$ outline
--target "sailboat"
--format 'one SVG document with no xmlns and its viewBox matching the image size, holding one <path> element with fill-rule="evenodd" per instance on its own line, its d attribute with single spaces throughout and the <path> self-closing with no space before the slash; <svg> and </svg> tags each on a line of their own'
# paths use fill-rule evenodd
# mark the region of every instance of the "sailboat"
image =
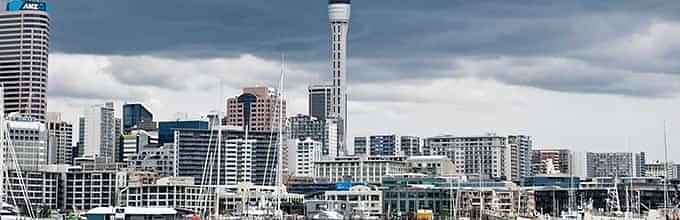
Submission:
<svg viewBox="0 0 680 220">
<path fill-rule="evenodd" d="M 6 123 L 4 113 L 4 100 L 0 99 L 0 219 L 25 219 L 34 218 L 35 214 L 28 198 L 28 193 L 16 155 L 15 149 L 12 140 L 9 140 L 10 134 L 9 135 L 8 123 Z M 16 192 L 11 192 L 9 184 L 4 184 L 10 181 L 10 169 L 5 162 L 10 162 L 18 180 L 21 192 L 15 196 Z M 20 199 L 25 203 L 25 209 L 27 216 L 22 216 L 17 206 L 17 200 Z M 0 97 L 4 96 L 4 88 L 0 87 Z M 13 205 L 6 201 L 8 199 L 12 201 Z M 10 158 L 5 158 L 6 155 Z"/>
</svg>

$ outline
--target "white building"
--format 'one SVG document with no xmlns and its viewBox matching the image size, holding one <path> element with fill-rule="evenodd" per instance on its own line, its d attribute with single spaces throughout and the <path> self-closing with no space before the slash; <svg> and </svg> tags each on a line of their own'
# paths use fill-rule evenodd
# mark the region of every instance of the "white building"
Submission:
<svg viewBox="0 0 680 220">
<path fill-rule="evenodd" d="M 353 218 L 360 219 L 381 219 L 383 216 L 383 192 L 367 186 L 352 186 L 349 191 L 326 191 L 324 194 L 324 201 L 348 201 L 352 207 L 354 214 Z"/>
<path fill-rule="evenodd" d="M 295 144 L 291 144 L 288 146 L 293 146 L 293 149 L 289 149 L 289 170 L 294 176 L 307 177 L 312 177 L 314 170 L 314 163 L 322 159 L 322 143 L 318 141 L 313 140 L 310 138 L 303 140 L 294 140 Z"/>
<path fill-rule="evenodd" d="M 123 161 L 121 162 L 127 163 L 131 160 L 135 159 L 137 156 L 146 145 L 153 144 L 158 144 L 158 132 L 149 132 L 142 130 L 136 129 L 138 130 L 132 130 L 127 134 L 122 135 L 123 147 L 122 151 Z"/>
<path fill-rule="evenodd" d="M 6 124 L 9 134 L 9 144 L 5 146 L 12 146 L 16 157 L 16 162 L 22 170 L 31 167 L 38 167 L 47 164 L 47 156 L 48 152 L 47 139 L 48 133 L 44 124 L 29 116 L 16 113 L 12 113 L 7 117 Z M 9 169 L 13 169 L 14 165 L 12 162 L 9 149 L 4 149 L 5 155 L 5 164 Z"/>
<path fill-rule="evenodd" d="M 8 3 L 5 11 L 0 12 L 0 67 L 0 82 L 3 86 L 4 92 L 4 114 L 16 112 L 34 118 L 41 122 L 45 122 L 47 106 L 47 94 L 48 64 L 50 21 L 47 11 L 46 3 L 36 3 L 37 8 L 27 9 L 22 5 L 23 1 L 13 1 Z"/>
<path fill-rule="evenodd" d="M 519 135 L 513 136 L 501 136 L 491 133 L 484 136 L 459 136 L 447 135 L 431 137 L 426 139 L 424 148 L 433 155 L 444 155 L 453 160 L 458 174 L 480 174 L 494 178 L 509 180 L 517 180 L 523 177 L 531 175 L 531 150 L 532 146 L 531 137 Z"/>
<path fill-rule="evenodd" d="M 84 110 L 83 115 L 80 119 L 80 133 L 79 138 L 83 148 L 83 156 L 94 156 L 106 158 L 109 161 L 114 161 L 116 139 L 118 138 L 116 130 L 116 121 L 114 117 L 114 106 L 112 102 L 108 102 L 104 105 L 94 105 Z"/>
<path fill-rule="evenodd" d="M 349 180 L 353 182 L 362 182 L 374 184 L 381 184 L 384 176 L 392 174 L 397 174 L 408 173 L 410 169 L 408 162 L 404 161 L 406 159 L 402 157 L 372 156 L 347 156 L 343 157 L 339 157 L 332 160 L 320 160 L 314 164 L 314 177 L 326 178 L 332 182 L 336 182 L 344 180 Z"/>
<path fill-rule="evenodd" d="M 129 207 L 173 207 L 184 208 L 199 212 L 205 209 L 212 210 L 214 202 L 214 193 L 209 193 L 207 186 L 202 186 L 194 185 L 194 181 L 192 177 L 163 177 L 150 184 L 136 184 L 130 185 L 124 193 L 124 204 Z"/>
<path fill-rule="evenodd" d="M 72 164 L 73 152 L 73 125 L 70 123 L 62 120 L 61 113 L 55 112 L 48 112 L 47 117 L 47 128 L 49 133 L 48 140 L 48 164 Z"/>
</svg>

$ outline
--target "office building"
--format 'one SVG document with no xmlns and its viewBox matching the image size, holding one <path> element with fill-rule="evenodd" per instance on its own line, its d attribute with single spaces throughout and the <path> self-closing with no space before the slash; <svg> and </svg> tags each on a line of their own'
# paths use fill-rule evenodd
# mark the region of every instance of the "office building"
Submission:
<svg viewBox="0 0 680 220">
<path fill-rule="evenodd" d="M 446 135 L 427 138 L 424 145 L 431 151 L 432 155 L 444 155 L 449 157 L 454 163 L 459 174 L 481 174 L 488 177 L 507 180 L 518 180 L 525 176 L 529 176 L 531 171 L 529 167 L 531 162 L 530 152 L 532 143 L 530 136 L 500 136 L 492 133 L 485 136 L 460 136 Z"/>
<path fill-rule="evenodd" d="M 290 155 L 288 156 L 289 160 L 290 158 L 288 167 L 291 174 L 295 176 L 302 177 L 313 177 L 314 165 L 315 162 L 321 160 L 322 157 L 321 150 L 322 147 L 321 142 L 308 138 L 304 140 L 296 139 L 292 141 L 295 142 L 292 146 L 295 146 L 289 150 Z"/>
<path fill-rule="evenodd" d="M 125 184 L 124 179 L 125 172 L 118 172 L 115 170 L 89 170 L 76 168 L 64 173 L 63 197 L 60 209 L 68 211 L 78 211 L 89 210 L 98 207 L 112 206 L 117 205 L 114 203 L 117 196 L 118 188 L 123 188 Z"/>
<path fill-rule="evenodd" d="M 256 185 L 273 185 L 276 177 L 277 154 L 278 144 L 277 135 L 270 132 L 248 132 L 248 140 L 245 139 L 245 132 L 240 127 L 224 126 L 220 128 L 211 129 L 176 129 L 175 141 L 177 152 L 178 176 L 193 176 L 197 184 L 207 184 L 234 185 L 240 182 L 250 182 Z M 209 175 L 202 180 L 205 168 L 213 167 L 213 176 Z M 218 140 L 222 140 L 220 156 L 218 161 L 216 148 Z M 218 162 L 220 166 L 220 179 L 217 183 Z M 282 163 L 284 172 L 287 163 Z M 222 138 L 218 138 L 220 129 Z M 208 158 L 208 152 L 214 157 Z M 225 172 L 224 167 L 230 167 Z M 288 156 L 282 153 L 282 157 Z M 287 161 L 284 157 L 283 161 Z"/>
<path fill-rule="evenodd" d="M 312 117 L 314 117 L 320 120 L 326 120 L 332 110 L 331 107 L 331 98 L 333 86 L 331 85 L 310 85 L 308 88 L 308 114 Z"/>
<path fill-rule="evenodd" d="M 135 129 L 141 129 L 150 131 L 155 129 L 155 124 L 153 121 L 153 115 L 144 105 L 140 104 L 123 104 L 123 131 L 129 131 Z"/>
<path fill-rule="evenodd" d="M 40 122 L 45 122 L 47 106 L 48 55 L 50 23 L 46 2 L 31 2 L 14 0 L 7 2 L 6 11 L 0 12 L 0 82 L 4 90 L 4 113 L 9 114 L 14 112 L 34 118 Z"/>
<path fill-rule="evenodd" d="M 131 160 L 136 158 L 143 148 L 151 144 L 157 144 L 158 140 L 157 133 L 153 132 L 148 132 L 144 130 L 129 130 L 127 133 L 122 135 L 122 162 L 127 163 Z"/>
<path fill-rule="evenodd" d="M 368 138 L 364 136 L 359 136 L 361 137 L 354 137 L 354 146 L 353 144 L 354 151 L 354 155 L 368 155 Z"/>
<path fill-rule="evenodd" d="M 178 129 L 208 129 L 209 125 L 208 121 L 204 120 L 177 120 L 173 121 L 162 121 L 158 123 L 158 141 L 159 145 L 163 145 L 167 143 L 174 143 L 175 131 Z"/>
<path fill-rule="evenodd" d="M 214 206 L 214 194 L 211 188 L 203 186 L 194 185 L 194 179 L 191 177 L 161 177 L 163 178 L 154 179 L 152 183 L 148 184 L 138 184 L 130 182 L 127 190 L 124 194 L 125 202 L 126 206 L 131 207 L 179 207 L 191 210 L 197 212 L 201 212 L 205 210 L 212 210 Z"/>
<path fill-rule="evenodd" d="M 48 164 L 73 164 L 72 157 L 73 159 L 73 139 L 73 125 L 70 123 L 62 120 L 61 113 L 53 112 L 48 112 L 47 116 L 48 142 Z"/>
<path fill-rule="evenodd" d="M 21 170 L 42 166 L 47 164 L 48 154 L 48 142 L 47 144 L 48 133 L 45 125 L 29 115 L 22 115 L 18 113 L 13 113 L 7 116 L 6 125 L 9 135 L 8 139 L 9 143 L 7 147 L 11 147 L 16 157 L 16 163 Z M 5 148 L 5 165 L 10 169 L 14 169 L 16 168 L 11 156 L 11 151 Z"/>
<path fill-rule="evenodd" d="M 84 110 L 83 115 L 80 119 L 80 128 L 79 140 L 83 148 L 83 156 L 89 156 L 102 157 L 109 161 L 114 161 L 115 157 L 115 152 L 117 140 L 119 137 L 116 131 L 116 120 L 114 116 L 114 106 L 112 102 L 108 102 L 103 105 L 94 105 Z"/>
<path fill-rule="evenodd" d="M 420 150 L 421 146 L 419 137 L 413 136 L 401 136 L 394 134 L 388 135 L 376 135 L 364 137 L 355 137 L 354 142 L 355 154 L 365 154 L 366 152 L 370 155 L 379 156 L 377 155 L 392 156 L 411 156 L 420 155 Z"/>
<path fill-rule="evenodd" d="M 587 152 L 585 160 L 586 174 L 587 177 L 638 177 L 645 176 L 644 172 L 645 160 L 645 152 Z"/>
<path fill-rule="evenodd" d="M 241 95 L 227 99 L 226 114 L 223 124 L 232 126 L 247 127 L 249 131 L 260 132 L 270 132 L 278 129 L 279 125 L 280 117 L 284 117 L 283 121 L 285 124 L 286 107 L 286 103 L 284 99 L 282 109 L 279 109 L 280 101 L 279 94 L 272 88 L 257 86 L 259 87 L 250 87 L 244 88 Z"/>
<path fill-rule="evenodd" d="M 347 105 L 347 71 L 346 67 L 347 61 L 347 38 L 349 29 L 350 9 L 351 0 L 329 0 L 328 5 L 329 26 L 331 33 L 330 41 L 331 45 L 330 49 L 331 61 L 330 66 L 332 78 L 331 105 L 331 111 L 328 117 L 335 117 L 339 121 L 338 138 L 340 145 L 339 149 L 345 156 L 347 153 Z"/>
<path fill-rule="evenodd" d="M 162 146 L 148 146 L 141 148 L 140 152 L 137 153 L 135 158 L 128 160 L 127 165 L 129 169 L 137 171 L 141 171 L 152 172 L 159 174 L 161 176 L 176 176 L 176 159 L 175 148 L 174 144 L 169 143 Z"/>
<path fill-rule="evenodd" d="M 288 119 L 288 124 L 290 136 L 291 139 L 304 140 L 308 138 L 322 143 L 322 155 L 328 157 L 335 157 L 338 155 L 337 148 L 337 122 L 335 119 L 329 118 L 325 120 L 321 120 L 307 115 L 298 114 Z"/>
<path fill-rule="evenodd" d="M 408 162 L 402 157 L 376 156 L 348 156 L 340 157 L 330 160 L 321 160 L 315 163 L 314 168 L 314 176 L 317 177 L 327 179 L 332 182 L 337 182 L 347 180 L 354 182 L 362 182 L 372 184 L 381 184 L 384 176 L 398 174 L 406 173 L 410 172 L 410 167 Z"/>
<path fill-rule="evenodd" d="M 27 206 L 23 196 L 26 195 L 31 206 L 35 211 L 37 207 L 49 209 L 58 209 L 59 200 L 61 197 L 60 192 L 61 192 L 60 188 L 63 184 L 61 178 L 65 168 L 63 165 L 46 165 L 38 167 L 29 167 L 31 168 L 21 170 L 21 178 L 19 178 L 17 170 L 8 170 L 8 176 L 6 176 L 5 183 L 2 183 L 5 191 L 5 195 L 14 195 L 16 198 L 16 202 L 19 209 L 26 210 Z M 22 183 L 26 188 L 28 194 L 24 194 Z M 5 202 L 12 202 L 9 200 L 5 200 Z"/>
<path fill-rule="evenodd" d="M 532 174 L 537 175 L 568 174 L 573 173 L 571 169 L 571 152 L 566 149 L 537 149 L 532 151 Z"/>
</svg>

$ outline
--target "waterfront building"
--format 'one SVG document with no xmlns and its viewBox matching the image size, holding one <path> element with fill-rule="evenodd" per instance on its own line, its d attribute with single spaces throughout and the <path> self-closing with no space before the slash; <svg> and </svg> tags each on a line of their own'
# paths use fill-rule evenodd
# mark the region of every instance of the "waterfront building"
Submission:
<svg viewBox="0 0 680 220">
<path fill-rule="evenodd" d="M 383 217 L 383 192 L 377 189 L 368 186 L 359 185 L 351 187 L 349 190 L 325 191 L 324 195 L 324 201 L 334 202 L 343 201 L 349 202 L 353 210 L 353 217 L 360 219 L 372 219 L 374 218 L 378 219 Z"/>
<path fill-rule="evenodd" d="M 585 169 L 587 177 L 639 177 L 644 176 L 645 154 L 644 152 L 586 152 L 585 157 Z"/>
<path fill-rule="evenodd" d="M 339 157 L 331 160 L 322 160 L 315 163 L 314 168 L 314 176 L 328 179 L 332 182 L 337 182 L 345 180 L 348 180 L 352 182 L 360 182 L 372 184 L 381 184 L 384 176 L 391 174 L 397 174 L 408 173 L 410 169 L 409 163 L 405 161 L 405 158 L 401 157 L 371 156 L 347 156 L 343 157 Z"/>
<path fill-rule="evenodd" d="M 354 140 L 355 154 L 367 154 L 376 156 L 380 155 L 389 156 L 413 156 L 420 155 L 421 142 L 419 137 L 413 136 L 401 136 L 394 134 L 387 135 L 375 135 L 363 137 L 355 137 Z"/>
<path fill-rule="evenodd" d="M 517 181 L 524 177 L 531 175 L 531 153 L 532 144 L 531 137 L 522 135 L 501 136 L 491 133 L 484 136 L 460 136 L 446 135 L 431 137 L 426 139 L 424 144 L 428 150 L 433 155 L 443 155 L 448 157 L 453 161 L 458 173 L 467 175 L 476 174 L 480 174 L 493 178 Z"/>
<path fill-rule="evenodd" d="M 412 171 L 415 173 L 438 176 L 451 176 L 456 174 L 456 170 L 455 166 L 452 161 L 448 157 L 444 156 L 412 156 L 408 157 L 406 161 L 410 164 Z"/>
<path fill-rule="evenodd" d="M 133 129 L 122 135 L 122 146 L 121 150 L 122 158 L 121 162 L 127 163 L 137 157 L 137 156 L 145 146 L 152 144 L 157 145 L 158 143 L 158 138 L 157 133 L 153 132 L 148 132 L 144 130 Z"/>
<path fill-rule="evenodd" d="M 362 137 L 355 137 L 354 140 L 354 146 L 353 144 L 354 150 L 354 155 L 368 155 L 368 138 L 364 136 L 360 136 Z"/>
<path fill-rule="evenodd" d="M 149 146 L 141 148 L 141 150 L 133 159 L 128 161 L 127 165 L 131 170 L 140 171 L 148 171 L 157 173 L 161 176 L 174 176 L 177 174 L 176 171 L 177 158 L 176 157 L 174 144 L 166 144 L 162 146 Z"/>
</svg>

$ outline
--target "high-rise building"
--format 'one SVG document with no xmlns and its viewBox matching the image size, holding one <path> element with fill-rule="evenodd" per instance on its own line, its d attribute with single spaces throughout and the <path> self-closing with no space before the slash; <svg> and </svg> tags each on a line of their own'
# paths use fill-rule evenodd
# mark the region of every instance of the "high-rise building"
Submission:
<svg viewBox="0 0 680 220">
<path fill-rule="evenodd" d="M 48 164 L 73 164 L 72 157 L 73 159 L 73 139 L 73 126 L 72 124 L 62 120 L 61 113 L 55 112 L 48 112 L 47 117 L 47 128 L 49 133 L 48 140 Z"/>
<path fill-rule="evenodd" d="M 322 143 L 322 147 L 321 152 L 323 156 L 334 157 L 338 155 L 337 148 L 337 123 L 335 119 L 329 118 L 325 120 L 320 120 L 316 118 L 301 114 L 294 115 L 296 116 L 289 117 L 288 122 L 290 138 L 294 140 L 304 140 L 308 138 Z"/>
<path fill-rule="evenodd" d="M 645 176 L 644 170 L 645 162 L 645 152 L 586 152 L 585 157 L 585 169 L 587 177 L 638 177 Z"/>
<path fill-rule="evenodd" d="M 316 118 L 320 120 L 325 120 L 332 110 L 331 107 L 331 98 L 333 86 L 331 85 L 310 85 L 308 88 L 308 114 L 311 116 Z"/>
<path fill-rule="evenodd" d="M 47 141 L 48 133 L 45 125 L 29 115 L 24 115 L 17 113 L 13 113 L 7 116 L 6 125 L 9 135 L 8 140 L 13 148 L 16 158 L 17 165 L 23 170 L 31 168 L 35 168 L 47 164 L 48 155 L 48 146 Z M 4 149 L 5 156 L 4 157 L 6 166 L 11 169 L 15 167 L 11 160 L 8 149 Z"/>
<path fill-rule="evenodd" d="M 167 143 L 174 143 L 175 130 L 180 129 L 209 129 L 209 122 L 204 120 L 186 120 L 166 121 L 162 121 L 158 123 L 158 144 L 163 145 Z"/>
<path fill-rule="evenodd" d="M 154 129 L 149 129 L 149 127 L 155 127 L 155 123 L 153 121 L 153 115 L 144 105 L 140 104 L 123 104 L 123 131 L 128 131 L 133 129 L 133 128 L 149 130 L 156 130 Z"/>
<path fill-rule="evenodd" d="M 46 96 L 48 73 L 49 17 L 47 11 L 47 6 L 46 2 L 13 0 L 7 3 L 5 12 L 0 12 L 0 83 L 4 90 L 4 113 L 17 112 L 34 118 L 41 122 L 45 122 L 47 105 Z"/>
<path fill-rule="evenodd" d="M 529 168 L 531 163 L 531 159 L 530 155 L 532 142 L 530 136 L 500 136 L 492 133 L 485 136 L 457 136 L 449 135 L 437 136 L 425 139 L 425 146 L 431 150 L 432 155 L 444 155 L 449 157 L 454 163 L 459 174 L 481 174 L 488 177 L 515 181 L 530 175 L 531 171 Z"/>
<path fill-rule="evenodd" d="M 234 185 L 240 182 L 250 182 L 256 185 L 274 185 L 276 177 L 276 173 L 278 146 L 277 134 L 266 131 L 262 132 L 250 131 L 246 140 L 246 133 L 241 128 L 232 126 L 223 126 L 215 129 L 177 129 L 174 143 L 176 144 L 178 176 L 191 176 L 195 178 L 196 184 L 205 184 Z M 219 160 L 216 151 L 219 138 L 219 128 L 222 134 Z M 212 166 L 212 175 L 208 175 L 202 180 L 204 173 Z M 218 161 L 219 161 L 221 178 L 217 179 Z M 208 158 L 208 153 L 212 154 L 211 159 Z M 225 172 L 224 167 L 230 167 Z M 287 161 L 284 157 L 281 161 Z M 288 165 L 283 162 L 283 166 Z"/>
<path fill-rule="evenodd" d="M 328 7 L 329 25 L 331 33 L 330 42 L 331 61 L 330 66 L 332 78 L 331 112 L 330 116 L 337 118 L 339 122 L 338 139 L 340 147 L 339 149 L 343 154 L 347 154 L 347 87 L 346 83 L 347 79 L 346 62 L 347 64 L 347 39 L 349 28 L 351 0 L 328 0 Z"/>
<path fill-rule="evenodd" d="M 309 138 L 302 140 L 297 139 L 293 141 L 296 143 L 292 145 L 295 149 L 290 149 L 288 158 L 290 159 L 288 167 L 290 172 L 295 176 L 302 177 L 313 177 L 314 163 L 321 160 L 321 149 L 322 145 L 321 142 Z"/>
<path fill-rule="evenodd" d="M 507 137 L 507 154 L 510 166 L 507 166 L 509 177 L 512 180 L 518 180 L 532 175 L 531 165 L 532 155 L 532 148 L 533 144 L 532 140 L 530 136 L 520 135 L 511 135 Z"/>
<path fill-rule="evenodd" d="M 537 149 L 532 151 L 532 173 L 535 175 L 541 175 L 564 174 L 574 174 L 571 169 L 571 152 L 567 149 Z"/>
<path fill-rule="evenodd" d="M 280 99 L 278 93 L 272 88 L 257 86 L 259 87 L 252 87 L 244 88 L 241 95 L 227 99 L 226 116 L 222 124 L 241 127 L 247 127 L 249 131 L 273 131 L 278 129 L 280 117 L 283 117 L 285 124 L 286 107 L 286 103 L 283 99 L 282 114 L 279 113 Z"/>
<path fill-rule="evenodd" d="M 80 119 L 80 131 L 79 138 L 83 148 L 83 156 L 90 156 L 101 157 L 108 161 L 114 161 L 116 145 L 119 134 L 116 130 L 116 119 L 114 116 L 114 106 L 112 102 L 108 102 L 103 105 L 94 105 L 84 110 L 83 115 Z"/>
</svg>

